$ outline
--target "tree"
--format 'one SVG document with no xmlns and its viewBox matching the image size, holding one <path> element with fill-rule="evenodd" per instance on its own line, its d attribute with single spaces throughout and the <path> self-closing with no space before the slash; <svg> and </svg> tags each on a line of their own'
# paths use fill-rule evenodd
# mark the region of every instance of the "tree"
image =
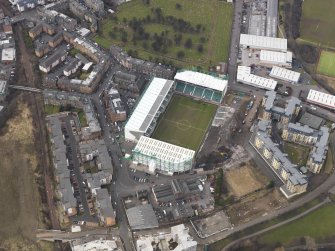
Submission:
<svg viewBox="0 0 335 251">
<path fill-rule="evenodd" d="M 127 18 L 125 16 L 123 19 L 124 24 L 125 23 L 127 23 Z"/>
<path fill-rule="evenodd" d="M 147 50 L 148 48 L 148 44 L 145 40 L 142 44 L 142 47 Z"/>
<path fill-rule="evenodd" d="M 177 3 L 176 2 L 176 6 L 175 4 L 176 9 L 181 10 L 182 8 L 181 4 Z"/>
<path fill-rule="evenodd" d="M 206 42 L 206 38 L 202 36 L 201 38 L 200 36 L 200 41 L 201 43 L 205 43 Z"/>
<path fill-rule="evenodd" d="M 188 49 L 192 48 L 193 44 L 193 43 L 191 38 L 188 38 L 185 43 L 184 45 L 186 49 L 187 47 Z"/>
<path fill-rule="evenodd" d="M 116 39 L 117 38 L 117 34 L 116 36 L 115 32 L 111 32 L 113 31 L 109 32 L 109 36 L 113 39 Z"/>
<path fill-rule="evenodd" d="M 197 48 L 198 52 L 201 53 L 202 53 L 204 49 L 202 44 L 199 44 Z"/>
<path fill-rule="evenodd" d="M 180 59 L 184 58 L 185 54 L 183 51 L 178 51 L 177 54 L 178 59 Z"/>
</svg>

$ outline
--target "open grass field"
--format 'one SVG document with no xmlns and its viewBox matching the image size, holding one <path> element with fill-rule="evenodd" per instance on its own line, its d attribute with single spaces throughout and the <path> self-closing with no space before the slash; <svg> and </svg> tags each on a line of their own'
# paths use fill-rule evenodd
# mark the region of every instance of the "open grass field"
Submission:
<svg viewBox="0 0 335 251">
<path fill-rule="evenodd" d="M 215 114 L 217 106 L 215 105 L 192 99 L 188 97 L 178 95 L 174 95 L 171 100 L 166 110 L 159 119 L 158 124 L 151 138 L 153 138 L 193 150 L 198 150 L 210 124 Z"/>
<path fill-rule="evenodd" d="M 197 0 L 193 1 L 185 0 L 151 0 L 150 4 L 146 4 L 141 0 L 133 0 L 120 6 L 116 13 L 116 17 L 110 16 L 105 19 L 101 27 L 101 32 L 93 38 L 99 44 L 103 47 L 108 48 L 112 45 L 119 45 L 127 51 L 133 50 L 133 56 L 152 61 L 156 60 L 162 63 L 171 63 L 179 67 L 200 66 L 204 68 L 222 61 L 227 61 L 228 55 L 233 10 L 232 5 L 224 1 L 210 0 Z M 144 20 L 141 25 L 141 31 L 136 30 L 130 25 L 130 21 L 135 19 L 138 20 Z M 163 34 L 159 44 L 164 45 L 158 50 L 153 48 L 154 38 Z M 181 20 L 188 22 L 187 30 L 181 30 L 175 27 L 179 25 Z M 191 48 L 185 48 L 185 43 L 188 39 L 192 39 L 192 44 Z M 160 7 L 161 13 L 158 21 L 155 9 Z M 167 23 L 170 17 L 176 18 L 174 22 Z M 181 58 L 176 55 L 181 51 L 185 54 Z M 176 36 L 181 36 L 180 42 L 176 42 Z M 197 50 L 200 45 L 204 48 L 202 51 Z M 146 38 L 142 37 L 147 33 Z M 136 38 L 134 42 L 134 33 Z"/>
<path fill-rule="evenodd" d="M 287 244 L 296 239 L 300 237 L 307 236 L 314 238 L 319 241 L 328 237 L 335 236 L 334 228 L 335 216 L 335 204 L 329 204 L 312 212 L 306 216 L 300 219 L 271 231 L 261 236 L 260 239 L 262 242 L 269 243 L 275 243 L 279 242 L 283 244 Z"/>
<path fill-rule="evenodd" d="M 235 196 L 240 197 L 250 193 L 259 189 L 266 186 L 267 182 L 267 179 L 258 172 L 251 166 L 247 164 L 245 166 L 232 169 L 226 172 L 225 173 L 224 178 L 225 176 L 225 181 L 227 182 L 229 191 L 233 193 L 234 195 Z"/>
<path fill-rule="evenodd" d="M 288 158 L 290 159 L 293 164 L 297 164 L 299 166 L 305 166 L 307 162 L 307 160 L 310 150 L 310 148 L 308 147 L 293 143 L 287 142 L 285 142 L 283 146 L 284 146 L 284 152 L 288 154 Z"/>
<path fill-rule="evenodd" d="M 326 51 L 322 51 L 317 67 L 317 73 L 328 76 L 333 77 L 335 77 L 335 53 L 333 52 Z"/>
<path fill-rule="evenodd" d="M 333 0 L 304 0 L 302 7 L 303 8 L 302 13 L 300 28 L 300 36 L 301 40 L 311 43 L 318 46 L 325 47 L 335 47 L 335 29 L 333 28 L 335 24 L 335 5 Z"/>
</svg>

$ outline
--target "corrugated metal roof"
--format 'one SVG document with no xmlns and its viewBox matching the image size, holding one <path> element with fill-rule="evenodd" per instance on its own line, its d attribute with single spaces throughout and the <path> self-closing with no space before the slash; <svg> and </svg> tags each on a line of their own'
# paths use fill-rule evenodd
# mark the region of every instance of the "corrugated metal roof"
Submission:
<svg viewBox="0 0 335 251">
<path fill-rule="evenodd" d="M 307 97 L 307 101 L 309 102 L 316 103 L 322 106 L 325 106 L 330 108 L 335 109 L 335 96 L 325 93 L 314 90 L 310 90 Z"/>
<path fill-rule="evenodd" d="M 275 80 L 262 77 L 252 74 L 248 74 L 245 66 L 238 66 L 237 77 L 237 81 L 242 82 L 242 83 L 258 87 L 264 89 L 270 90 L 274 90 L 276 88 L 277 82 Z"/>
<path fill-rule="evenodd" d="M 296 83 L 298 82 L 300 77 L 300 73 L 298 72 L 293 71 L 282 68 L 281 67 L 273 66 L 273 67 L 270 73 L 270 76 L 276 78 L 286 81 L 290 82 L 294 82 Z"/>
<path fill-rule="evenodd" d="M 252 48 L 265 49 L 282 51 L 286 51 L 287 49 L 287 39 L 277 38 L 272 37 L 260 36 L 245 34 L 240 34 L 240 45 L 244 46 L 248 46 Z"/>
</svg>

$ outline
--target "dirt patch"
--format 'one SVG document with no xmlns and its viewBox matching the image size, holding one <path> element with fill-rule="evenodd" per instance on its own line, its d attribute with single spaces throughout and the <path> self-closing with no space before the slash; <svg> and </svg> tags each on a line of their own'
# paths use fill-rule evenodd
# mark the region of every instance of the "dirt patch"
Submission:
<svg viewBox="0 0 335 251">
<path fill-rule="evenodd" d="M 12 117 L 8 120 L 5 126 L 0 132 L 0 150 L 1 158 L 0 169 L 1 173 L 0 178 L 0 249 L 5 247 L 5 250 L 42 250 L 39 245 L 32 242 L 35 238 L 35 229 L 44 226 L 39 224 L 41 216 L 40 211 L 41 206 L 39 202 L 40 200 L 36 180 L 38 165 L 34 144 L 32 116 L 27 104 L 20 98 L 17 100 L 15 112 Z"/>
<path fill-rule="evenodd" d="M 287 201 L 278 189 L 273 189 L 269 190 L 262 190 L 249 196 L 248 196 L 239 202 L 234 204 L 227 209 L 227 213 L 230 218 L 231 222 L 236 225 L 247 222 L 263 215 L 267 215 L 267 213 L 279 208 L 287 205 L 288 203 Z"/>
<path fill-rule="evenodd" d="M 240 167 L 234 168 L 226 171 L 224 176 L 227 184 L 228 184 L 228 189 L 234 196 L 241 197 L 245 195 L 249 194 L 262 188 L 267 185 L 267 180 L 265 176 L 264 176 L 256 169 L 249 164 Z"/>
</svg>

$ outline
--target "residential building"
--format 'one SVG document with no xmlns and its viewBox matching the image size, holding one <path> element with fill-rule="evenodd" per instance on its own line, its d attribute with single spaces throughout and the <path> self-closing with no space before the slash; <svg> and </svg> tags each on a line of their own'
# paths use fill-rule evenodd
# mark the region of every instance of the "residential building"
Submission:
<svg viewBox="0 0 335 251">
<path fill-rule="evenodd" d="M 193 240 L 193 239 L 189 234 L 189 229 L 182 224 L 171 227 L 171 233 L 160 233 L 156 235 L 151 235 L 141 236 L 136 242 L 136 251 L 152 251 L 156 250 L 165 251 L 196 251 L 197 247 L 197 242 Z"/>
<path fill-rule="evenodd" d="M 119 92 L 116 89 L 112 88 L 111 88 L 105 98 L 106 102 L 107 109 L 106 110 L 112 122 L 115 122 L 124 121 L 127 119 L 126 115 L 126 111 L 124 106 L 121 100 Z"/>
<path fill-rule="evenodd" d="M 313 129 L 306 125 L 302 125 L 299 123 L 290 123 L 286 126 L 285 126 L 283 131 L 282 136 L 284 140 L 289 141 L 300 144 L 311 145 L 315 144 L 317 142 L 319 135 L 318 131 Z"/>
<path fill-rule="evenodd" d="M 96 199 L 96 206 L 98 213 L 98 217 L 101 223 L 105 226 L 112 226 L 116 224 L 115 218 L 116 219 L 115 215 L 114 210 L 111 203 L 111 197 L 108 193 L 108 191 L 105 187 L 101 189 L 97 190 Z"/>
<path fill-rule="evenodd" d="M 329 134 L 329 130 L 327 127 L 323 126 L 322 128 L 321 126 L 319 133 L 320 135 L 318 139 L 310 153 L 308 158 L 307 165 L 308 169 L 313 173 L 319 173 L 325 162 L 327 157 L 328 147 Z"/>
<path fill-rule="evenodd" d="M 43 72 L 47 73 L 49 72 L 58 65 L 65 60 L 66 56 L 67 56 L 67 52 L 62 50 L 57 50 L 57 51 L 53 53 L 50 57 L 48 57 L 39 64 L 39 69 Z"/>
<path fill-rule="evenodd" d="M 121 71 L 117 71 L 114 75 L 113 77 L 113 81 L 116 83 L 118 88 L 122 90 L 126 90 L 133 93 L 138 94 L 139 94 L 144 84 L 144 82 L 142 78 L 140 77 L 136 77 L 136 75 L 127 73 Z"/>
<path fill-rule="evenodd" d="M 263 99 L 262 104 L 264 107 L 264 112 L 263 110 L 262 118 L 266 120 L 270 120 L 270 119 L 279 121 L 284 124 L 288 124 L 292 119 L 298 115 L 301 107 L 301 102 L 298 98 L 294 97 L 292 97 L 287 101 L 285 101 L 285 105 L 279 106 L 280 105 L 275 105 L 275 101 L 279 101 L 277 99 L 277 95 L 275 91 L 267 91 L 264 96 Z"/>
<path fill-rule="evenodd" d="M 18 10 L 21 12 L 25 11 L 29 9 L 33 9 L 37 7 L 38 5 L 42 5 L 46 3 L 45 2 L 44 0 L 18 0 L 16 3 Z"/>
<path fill-rule="evenodd" d="M 80 67 L 82 64 L 80 60 L 76 58 L 73 58 L 64 69 L 63 72 L 63 73 L 65 76 L 69 76 L 77 72 L 77 71 Z"/>
<path fill-rule="evenodd" d="M 281 188 L 282 193 L 288 198 L 289 198 L 297 194 L 304 193 L 307 189 L 308 183 L 307 179 L 305 175 L 300 173 L 296 165 L 292 164 L 290 160 L 287 158 L 287 154 L 283 153 L 280 149 L 277 144 L 273 142 L 269 134 L 268 128 L 270 127 L 270 120 L 260 120 L 257 126 L 255 127 L 254 132 L 250 140 L 250 142 L 258 153 L 260 154 L 265 161 L 272 169 L 275 173 L 282 181 L 286 185 Z"/>
<path fill-rule="evenodd" d="M 102 0 L 84 0 L 85 4 L 91 9 L 96 12 L 101 12 L 101 14 L 104 10 L 104 4 Z"/>
</svg>

